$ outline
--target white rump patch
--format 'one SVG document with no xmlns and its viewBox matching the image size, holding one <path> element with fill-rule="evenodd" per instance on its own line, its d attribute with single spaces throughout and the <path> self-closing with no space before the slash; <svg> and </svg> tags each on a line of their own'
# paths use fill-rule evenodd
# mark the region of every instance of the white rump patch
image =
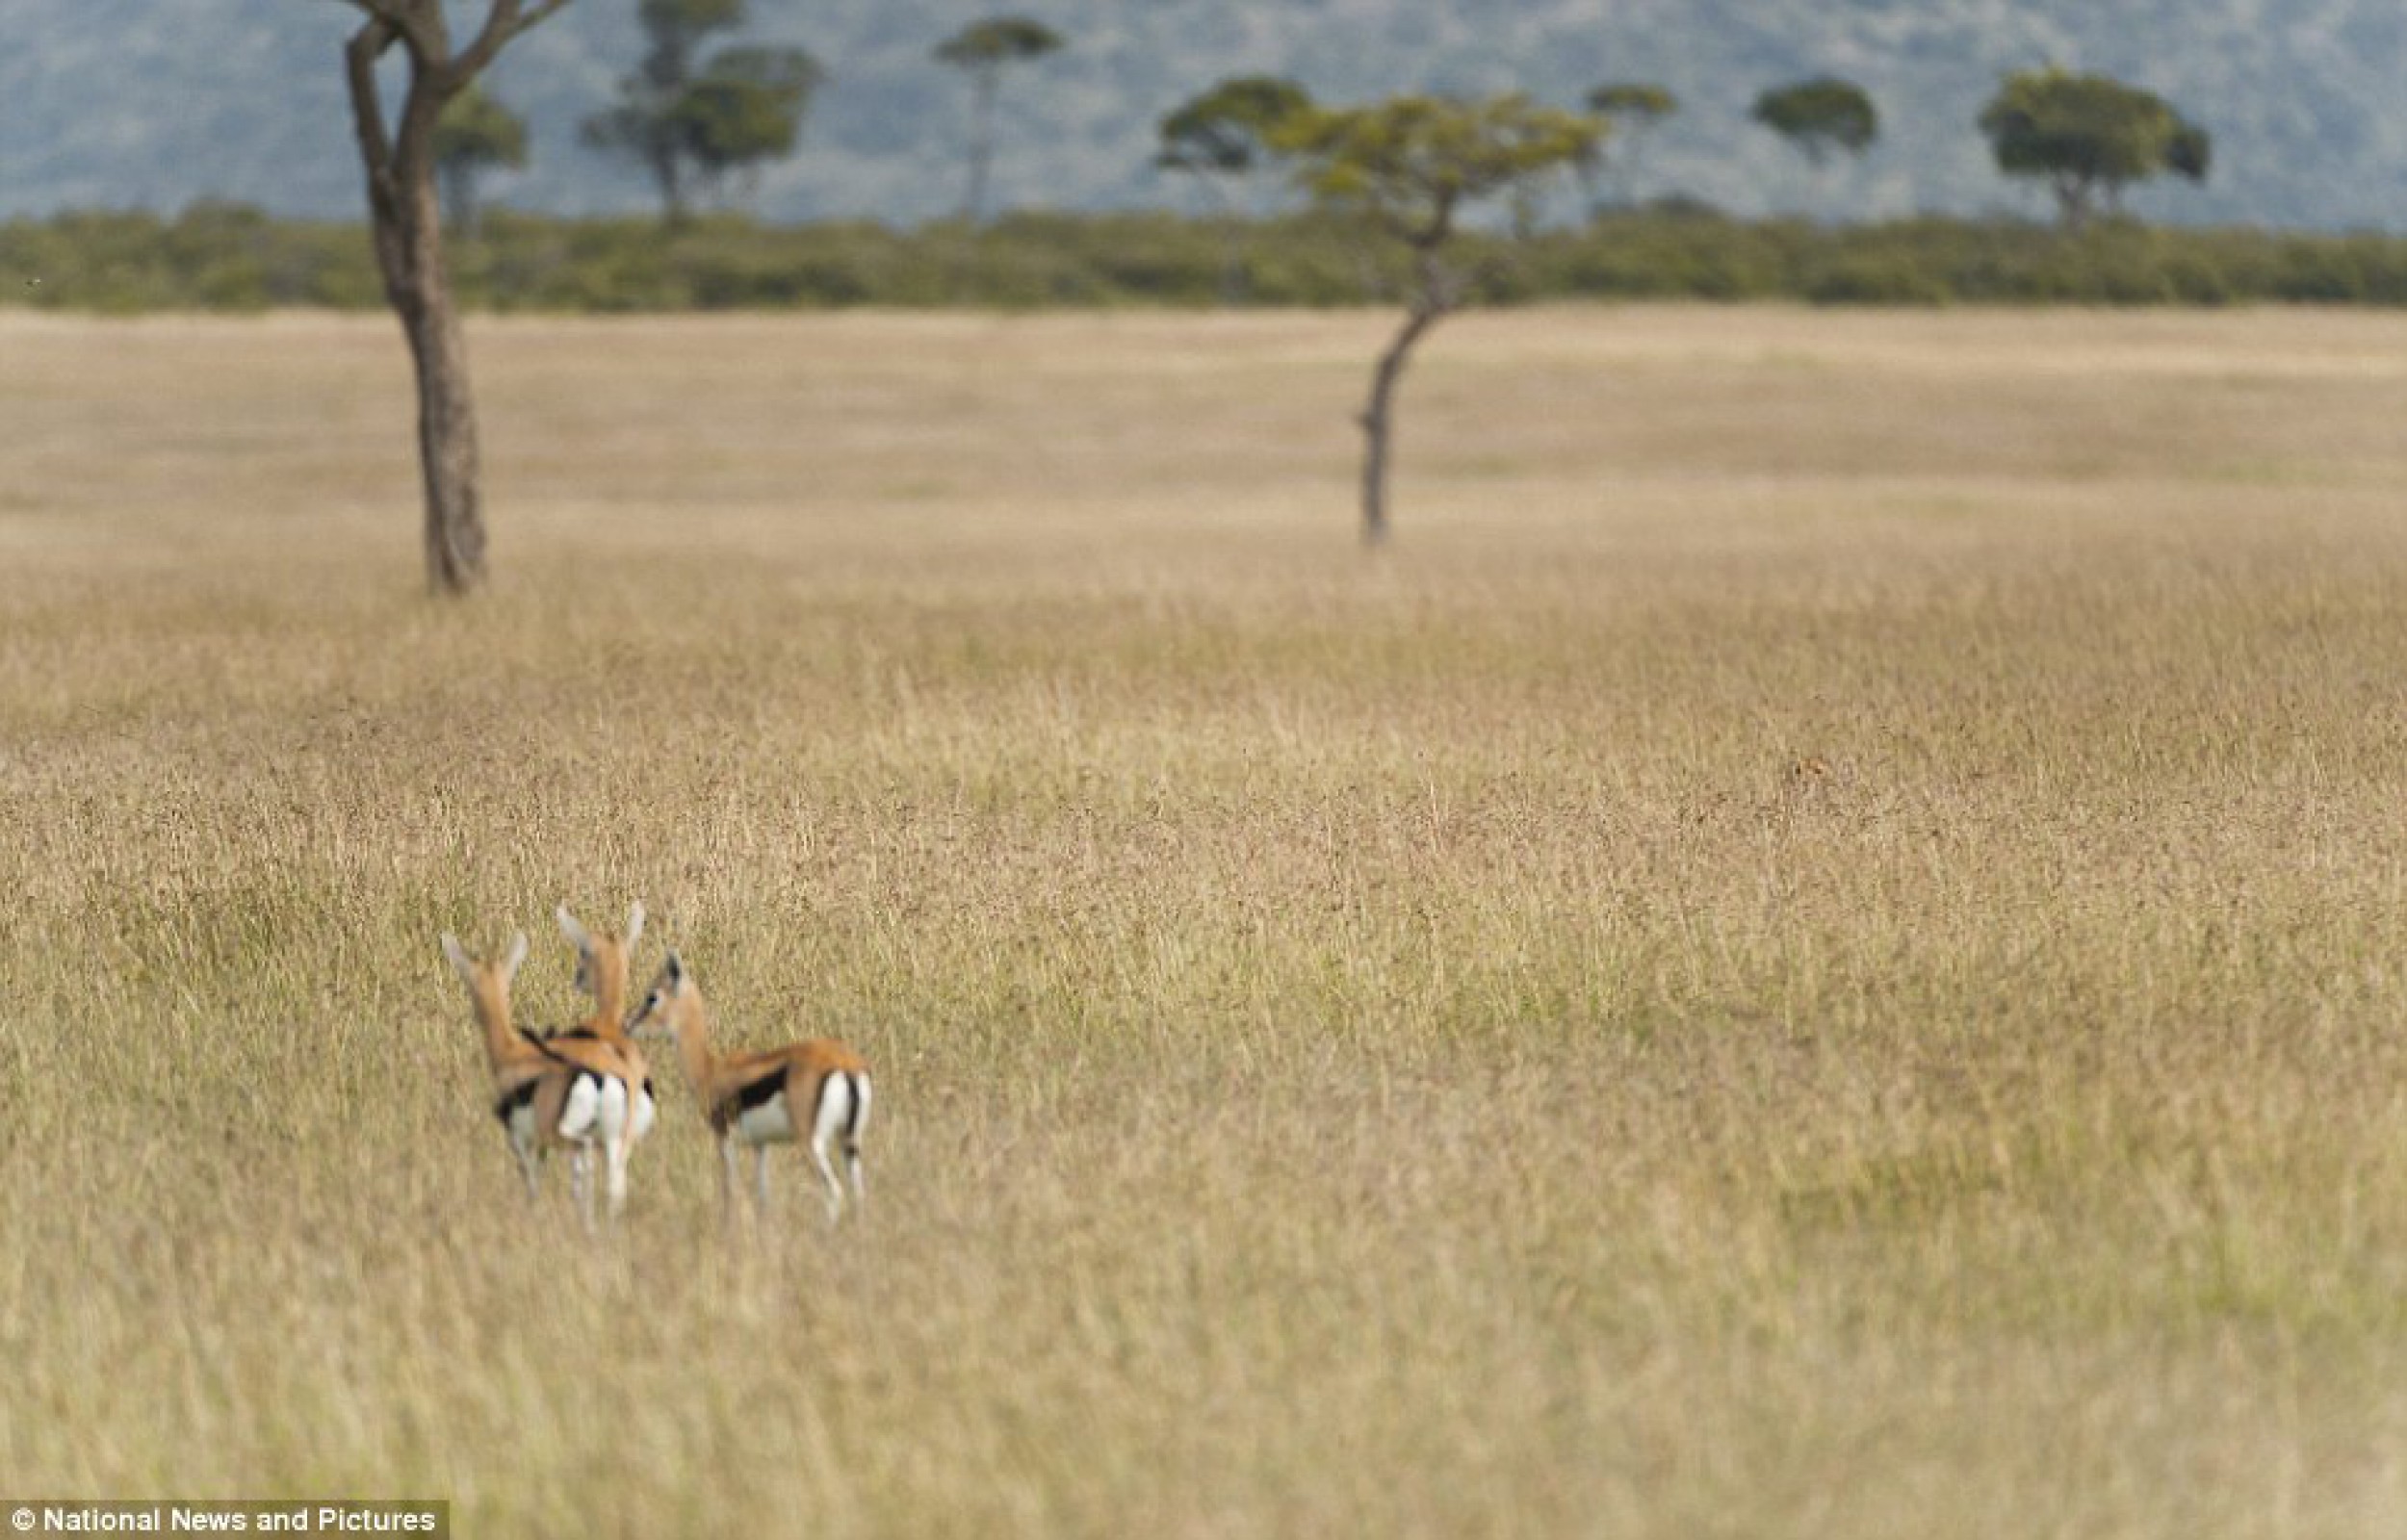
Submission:
<svg viewBox="0 0 2407 1540">
<path fill-rule="evenodd" d="M 852 1116 L 854 1103 L 852 1077 L 842 1072 L 831 1072 L 822 1079 L 813 1135 L 813 1146 L 823 1151 L 840 1136 Z"/>
<path fill-rule="evenodd" d="M 592 1138 L 601 1114 L 604 1091 L 592 1075 L 580 1073 L 572 1080 L 556 1128 L 559 1137 L 570 1142 L 582 1142 Z"/>
</svg>

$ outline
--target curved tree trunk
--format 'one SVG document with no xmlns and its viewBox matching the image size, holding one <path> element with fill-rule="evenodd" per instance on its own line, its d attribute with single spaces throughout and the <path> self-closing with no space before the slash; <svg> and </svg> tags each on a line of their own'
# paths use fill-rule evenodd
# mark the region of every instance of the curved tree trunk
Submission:
<svg viewBox="0 0 2407 1540">
<path fill-rule="evenodd" d="M 1405 322 L 1376 364 L 1370 398 L 1359 420 L 1366 435 L 1362 478 L 1362 533 L 1365 546 L 1376 551 L 1388 537 L 1386 488 L 1394 396 L 1413 347 L 1430 328 L 1463 302 L 1463 282 L 1439 260 L 1436 248 L 1450 234 L 1450 206 L 1442 206 L 1436 221 L 1413 243 L 1418 248 L 1414 266 L 1415 285 Z"/>
<path fill-rule="evenodd" d="M 1386 490 L 1394 396 L 1413 346 L 1445 313 L 1444 308 L 1416 301 L 1405 323 L 1377 362 L 1369 399 L 1359 420 L 1365 433 L 1365 451 L 1361 476 L 1362 536 L 1366 546 L 1375 549 L 1385 545 L 1389 531 Z"/>
</svg>

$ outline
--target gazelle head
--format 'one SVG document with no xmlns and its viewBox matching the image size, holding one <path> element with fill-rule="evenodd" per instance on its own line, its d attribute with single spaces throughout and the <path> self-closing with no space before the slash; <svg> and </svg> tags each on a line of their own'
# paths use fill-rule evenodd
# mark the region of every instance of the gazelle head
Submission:
<svg viewBox="0 0 2407 1540">
<path fill-rule="evenodd" d="M 632 905 L 624 937 L 589 932 L 563 904 L 556 909 L 556 918 L 564 936 L 578 951 L 579 960 L 573 986 L 580 991 L 600 1000 L 604 998 L 606 988 L 613 984 L 623 996 L 627 985 L 632 955 L 643 930 L 645 908 L 639 899 Z"/>
<path fill-rule="evenodd" d="M 446 931 L 439 937 L 443 952 L 463 983 L 479 1011 L 506 1021 L 509 1009 L 509 991 L 514 976 L 528 954 L 528 938 L 523 931 L 514 934 L 511 944 L 498 961 L 482 962 L 472 957 L 453 935 Z"/>
<path fill-rule="evenodd" d="M 649 1039 L 675 1039 L 683 1014 L 676 1008 L 693 989 L 692 981 L 673 948 L 668 954 L 660 971 L 625 1026 L 630 1036 Z"/>
</svg>

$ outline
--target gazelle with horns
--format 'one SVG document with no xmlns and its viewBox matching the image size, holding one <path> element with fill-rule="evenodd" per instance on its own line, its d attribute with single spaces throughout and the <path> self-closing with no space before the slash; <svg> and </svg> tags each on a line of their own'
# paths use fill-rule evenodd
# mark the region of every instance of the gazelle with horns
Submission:
<svg viewBox="0 0 2407 1540">
<path fill-rule="evenodd" d="M 563 904 L 556 908 L 556 920 L 579 956 L 573 987 L 595 1000 L 593 1013 L 586 1020 L 545 1039 L 550 1045 L 572 1041 L 598 1041 L 614 1050 L 631 1067 L 635 1094 L 631 1107 L 630 1148 L 648 1135 L 657 1117 L 656 1102 L 646 1056 L 628 1034 L 624 1023 L 633 952 L 643 932 L 646 909 L 639 899 L 631 905 L 625 936 L 589 932 Z"/>
<path fill-rule="evenodd" d="M 633 1093 L 639 1081 L 622 1055 L 604 1041 L 572 1040 L 550 1044 L 512 1025 L 510 988 L 529 947 L 522 931 L 500 961 L 488 962 L 472 958 L 453 935 L 442 934 L 441 948 L 467 989 L 484 1039 L 493 1082 L 495 1114 L 503 1125 L 531 1198 L 539 1195 L 536 1159 L 550 1148 L 564 1147 L 571 1152 L 572 1189 L 588 1229 L 594 1224 L 590 1168 L 595 1145 L 603 1149 L 609 1209 L 614 1218 L 624 1202 L 627 1136 Z"/>
<path fill-rule="evenodd" d="M 841 1219 L 847 1194 L 830 1160 L 830 1146 L 841 1145 L 853 1204 L 867 1200 L 858 1140 L 870 1113 L 871 1082 L 866 1062 L 842 1042 L 817 1039 L 775 1049 L 720 1056 L 711 1047 L 707 1008 L 697 985 L 673 950 L 630 1025 L 634 1034 L 672 1038 L 683 1068 L 720 1144 L 722 1198 L 732 1219 L 738 1144 L 749 1145 L 754 1151 L 756 1203 L 764 1216 L 768 1199 L 767 1145 L 805 1141 L 824 1183 L 830 1222 Z"/>
</svg>

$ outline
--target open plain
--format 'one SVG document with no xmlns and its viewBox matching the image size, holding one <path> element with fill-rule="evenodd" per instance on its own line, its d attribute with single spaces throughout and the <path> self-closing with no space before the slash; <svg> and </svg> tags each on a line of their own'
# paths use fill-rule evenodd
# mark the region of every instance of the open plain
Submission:
<svg viewBox="0 0 2407 1540">
<path fill-rule="evenodd" d="M 1403 396 L 1395 547 L 1371 561 L 1354 541 L 1355 409 L 1385 314 L 486 321 L 474 324 L 496 580 L 465 606 L 423 597 L 405 357 L 389 321 L 304 316 L 130 321 L 0 316 L 0 1471 L 11 1496 L 449 1497 L 464 1534 L 1839 1537 L 2376 1537 L 2407 1527 L 2407 319 L 2360 313 L 2025 314 L 1595 308 L 1462 317 L 1434 334 Z M 877 1068 L 867 1223 L 831 1233 L 794 1158 L 767 1231 L 722 1236 L 708 1138 L 661 1052 L 662 1115 L 615 1233 L 581 1236 L 557 1170 L 538 1210 L 518 1194 L 440 930 L 490 952 L 526 928 L 525 1019 L 573 1011 L 554 903 L 602 915 L 639 896 L 712 993 L 725 1043 L 842 1035 Z"/>
</svg>

